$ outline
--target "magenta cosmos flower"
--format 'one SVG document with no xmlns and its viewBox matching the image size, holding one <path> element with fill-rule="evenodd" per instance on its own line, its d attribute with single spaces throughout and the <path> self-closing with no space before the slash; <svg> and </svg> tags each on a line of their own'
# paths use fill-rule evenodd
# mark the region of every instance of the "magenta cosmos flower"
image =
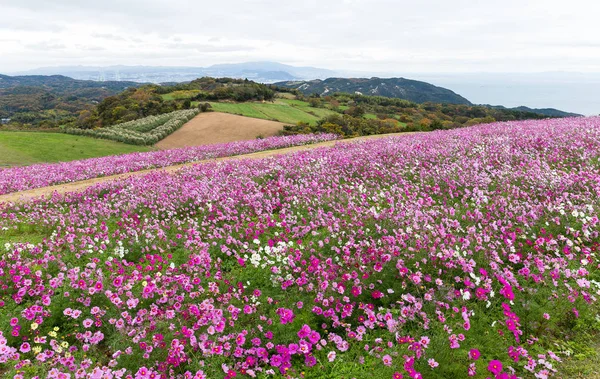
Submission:
<svg viewBox="0 0 600 379">
<path fill-rule="evenodd" d="M 489 370 L 492 374 L 497 375 L 502 371 L 503 367 L 502 362 L 501 362 L 498 360 L 493 360 L 489 362 L 488 367 L 488 372 Z"/>
</svg>

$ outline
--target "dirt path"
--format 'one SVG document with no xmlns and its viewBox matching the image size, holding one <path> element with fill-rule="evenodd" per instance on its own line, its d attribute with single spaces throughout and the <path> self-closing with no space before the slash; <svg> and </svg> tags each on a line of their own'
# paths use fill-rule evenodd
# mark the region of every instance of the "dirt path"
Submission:
<svg viewBox="0 0 600 379">
<path fill-rule="evenodd" d="M 417 132 L 408 132 L 406 133 L 400 133 L 368 136 L 360 137 L 338 141 L 329 141 L 307 145 L 297 146 L 273 150 L 262 151 L 248 154 L 226 157 L 211 159 L 190 163 L 181 164 L 159 168 L 145 170 L 122 174 L 108 176 L 75 182 L 56 185 L 2 195 L 0 195 L 0 203 L 19 202 L 23 202 L 36 197 L 44 196 L 46 197 L 55 193 L 63 194 L 69 192 L 75 192 L 82 191 L 89 187 L 102 182 L 123 179 L 136 175 L 144 175 L 154 171 L 160 171 L 173 172 L 185 167 L 201 163 L 228 160 L 255 159 L 290 153 L 298 151 L 310 150 L 322 147 L 332 146 L 338 143 L 349 143 L 362 140 L 375 139 L 393 136 L 404 136 L 414 134 Z"/>
<path fill-rule="evenodd" d="M 259 136 L 267 137 L 276 135 L 279 131 L 283 130 L 284 123 L 217 112 L 208 112 L 199 114 L 179 129 L 156 144 L 160 150 L 210 144 L 223 143 L 255 139 Z"/>
</svg>

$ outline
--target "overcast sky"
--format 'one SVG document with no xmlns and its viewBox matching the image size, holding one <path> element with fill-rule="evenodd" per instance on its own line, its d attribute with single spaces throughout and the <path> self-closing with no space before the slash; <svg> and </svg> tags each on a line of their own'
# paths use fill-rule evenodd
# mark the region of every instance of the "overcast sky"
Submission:
<svg viewBox="0 0 600 379">
<path fill-rule="evenodd" d="M 267 0 L 176 0 L 0 0 L 0 72 L 20 71 L 43 66 L 70 65 L 157 65 L 206 66 L 217 63 L 231 63 L 259 60 L 272 60 L 295 65 L 307 65 L 340 70 L 355 70 L 375 72 L 512 72 L 561 71 L 600 72 L 600 2 L 575 0 L 409 0 L 305 0 L 299 1 Z"/>
</svg>

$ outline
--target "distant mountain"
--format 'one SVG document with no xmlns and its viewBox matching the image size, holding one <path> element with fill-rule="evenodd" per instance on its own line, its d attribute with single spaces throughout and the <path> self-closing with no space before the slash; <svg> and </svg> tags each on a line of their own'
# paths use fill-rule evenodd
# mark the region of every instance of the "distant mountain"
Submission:
<svg viewBox="0 0 600 379">
<path fill-rule="evenodd" d="M 404 99 L 418 103 L 430 102 L 472 105 L 470 101 L 448 89 L 435 86 L 429 83 L 401 78 L 330 78 L 325 80 L 297 81 L 288 81 L 275 83 L 275 85 L 298 90 L 307 95 L 317 93 L 321 95 L 338 92 L 376 96 L 380 96 Z"/>
<path fill-rule="evenodd" d="M 102 82 L 83 80 L 78 80 L 68 77 L 60 75 L 44 76 L 40 75 L 20 76 L 9 76 L 0 74 L 0 89 L 7 89 L 17 87 L 41 87 L 46 90 L 59 93 L 71 92 L 76 90 L 87 89 L 106 89 L 113 93 L 117 93 L 129 87 L 141 85 L 139 83 L 120 81 L 108 81 Z"/>
<path fill-rule="evenodd" d="M 263 83 L 271 83 L 279 81 L 321 79 L 337 75 L 335 71 L 311 67 L 299 67 L 273 62 L 248 62 L 236 64 L 219 64 L 206 67 L 174 67 L 152 66 L 76 66 L 46 67 L 18 73 L 22 75 L 62 75 L 81 80 L 114 81 L 127 81 L 151 83 L 178 82 L 191 81 L 200 77 L 208 76 L 213 77 L 226 77 L 248 79 Z"/>
<path fill-rule="evenodd" d="M 220 64 L 211 66 L 206 69 L 208 71 L 224 72 L 234 74 L 253 72 L 261 73 L 268 72 L 284 72 L 293 77 L 286 80 L 300 79 L 304 80 L 309 79 L 324 79 L 337 75 L 336 71 L 312 67 L 299 67 L 273 62 L 246 62 L 248 63 L 232 64 Z"/>
</svg>

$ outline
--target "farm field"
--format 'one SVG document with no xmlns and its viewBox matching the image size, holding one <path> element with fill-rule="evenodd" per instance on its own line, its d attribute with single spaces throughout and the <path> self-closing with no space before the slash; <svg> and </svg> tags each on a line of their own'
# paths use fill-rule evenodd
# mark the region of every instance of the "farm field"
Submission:
<svg viewBox="0 0 600 379">
<path fill-rule="evenodd" d="M 284 123 L 218 112 L 207 112 L 198 115 L 176 131 L 160 141 L 155 146 L 161 149 L 169 149 L 210 144 L 231 142 L 256 139 L 258 137 L 271 137 L 276 135 L 283 130 Z"/>
<path fill-rule="evenodd" d="M 102 140 L 81 136 L 75 136 L 59 133 L 29 132 L 8 132 L 0 131 L 0 166 L 17 166 L 28 165 L 41 162 L 57 162 L 131 153 L 136 152 L 152 151 L 151 147 L 134 146 L 116 142 Z"/>
<path fill-rule="evenodd" d="M 598 117 L 488 124 L 455 130 L 366 140 L 261 159 L 202 163 L 173 172 L 158 172 L 100 183 L 77 194 L 61 194 L 23 204 L 0 204 L 0 286 L 0 372 L 7 377 L 70 377 L 263 378 L 538 378 L 586 375 L 588 368 L 570 364 L 572 357 L 597 360 L 597 354 L 587 346 L 600 329 L 597 299 L 600 289 L 597 254 L 600 247 L 600 121 Z"/>
</svg>

